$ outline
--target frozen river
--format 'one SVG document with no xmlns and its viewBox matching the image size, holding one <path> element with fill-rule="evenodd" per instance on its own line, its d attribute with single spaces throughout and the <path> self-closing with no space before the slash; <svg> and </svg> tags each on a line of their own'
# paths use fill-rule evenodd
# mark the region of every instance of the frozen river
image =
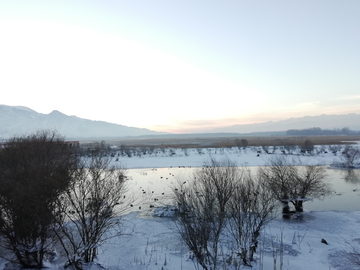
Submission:
<svg viewBox="0 0 360 270">
<path fill-rule="evenodd" d="M 171 198 L 172 192 L 172 188 L 176 185 L 177 181 L 183 182 L 188 180 L 197 168 L 185 167 L 169 167 L 167 168 L 159 168 L 129 169 L 128 173 L 130 188 L 137 198 L 139 202 L 132 207 L 137 208 L 141 207 L 141 210 L 150 210 L 154 207 L 172 204 Z M 326 169 L 328 176 L 327 180 L 331 185 L 334 191 L 332 196 L 328 197 L 321 201 L 316 199 L 309 201 L 304 204 L 305 211 L 327 211 L 331 210 L 340 211 L 353 211 L 360 210 L 360 170 L 351 170 L 335 169 L 328 167 Z M 247 167 L 255 172 L 257 167 Z"/>
</svg>

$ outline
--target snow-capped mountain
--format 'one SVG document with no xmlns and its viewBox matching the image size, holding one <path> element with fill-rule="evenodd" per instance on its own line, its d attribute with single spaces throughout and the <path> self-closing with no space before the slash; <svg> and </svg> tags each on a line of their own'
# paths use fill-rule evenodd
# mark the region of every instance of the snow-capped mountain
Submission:
<svg viewBox="0 0 360 270">
<path fill-rule="evenodd" d="M 94 121 L 73 116 L 69 116 L 55 110 L 48 114 L 41 114 L 29 108 L 20 106 L 14 106 L 0 105 L 0 139 L 4 139 L 16 135 L 24 135 L 42 129 L 56 130 L 67 138 L 75 138 L 118 137 L 131 136 L 154 135 L 165 134 L 147 129 L 132 127 L 110 123 L 102 121 Z"/>
</svg>

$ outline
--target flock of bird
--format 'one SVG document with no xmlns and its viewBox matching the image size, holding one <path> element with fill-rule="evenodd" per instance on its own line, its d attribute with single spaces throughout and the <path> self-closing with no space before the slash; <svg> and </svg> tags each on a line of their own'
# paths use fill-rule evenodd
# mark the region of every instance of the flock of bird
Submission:
<svg viewBox="0 0 360 270">
<path fill-rule="evenodd" d="M 178 188 L 174 188 L 177 179 L 174 173 L 170 171 L 166 176 L 161 172 L 159 174 L 158 169 L 154 168 L 150 172 L 146 171 L 140 172 L 140 176 L 133 176 L 129 178 L 135 180 L 135 185 L 132 190 L 136 198 L 135 202 L 131 203 L 130 207 L 138 208 L 138 210 L 143 210 L 155 208 L 158 206 L 164 206 L 171 203 L 172 193 L 172 186 L 174 191 L 178 191 Z M 179 166 L 174 168 L 173 167 L 167 168 L 177 170 L 185 168 L 191 169 L 191 167 Z M 186 184 L 186 181 L 182 181 L 182 184 Z M 135 187 L 137 186 L 139 182 L 139 187 Z M 143 187 L 146 185 L 148 187 Z"/>
</svg>

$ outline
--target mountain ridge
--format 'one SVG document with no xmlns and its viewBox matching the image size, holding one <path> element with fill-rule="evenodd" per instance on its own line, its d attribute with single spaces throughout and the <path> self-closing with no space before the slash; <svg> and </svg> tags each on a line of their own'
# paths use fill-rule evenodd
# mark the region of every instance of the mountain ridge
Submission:
<svg viewBox="0 0 360 270">
<path fill-rule="evenodd" d="M 296 118 L 291 118 L 283 120 L 262 122 L 263 123 L 245 124 L 241 125 L 241 124 L 222 127 L 213 129 L 207 132 L 214 133 L 224 132 L 239 133 L 267 132 L 280 131 L 284 131 L 292 129 L 304 129 L 308 128 L 319 127 L 323 129 L 341 129 L 347 127 L 353 130 L 360 130 L 360 114 L 350 113 L 351 114 L 332 115 L 328 115 L 324 114 L 316 116 L 307 116 Z"/>
<path fill-rule="evenodd" d="M 104 121 L 91 120 L 82 118 L 72 115 L 67 115 L 57 110 L 54 110 L 48 114 L 39 113 L 25 106 L 16 106 L 0 105 L 0 139 L 5 139 L 17 135 L 24 135 L 42 129 L 56 130 L 67 138 L 78 139 L 128 137 L 151 136 L 169 136 L 176 137 L 182 135 L 155 131 L 143 128 L 125 126 Z M 323 129 L 340 129 L 347 127 L 353 130 L 360 130 L 360 114 L 351 113 L 340 115 L 328 115 L 324 114 L 316 116 L 307 116 L 276 121 L 270 121 L 259 123 L 241 125 L 240 124 L 213 129 L 198 134 L 194 133 L 181 134 L 188 136 L 228 136 L 225 134 L 240 135 L 250 134 L 254 136 L 271 135 L 285 135 L 287 130 L 294 129 L 304 129 L 316 127 Z"/>
<path fill-rule="evenodd" d="M 29 108 L 22 106 L 16 106 L 0 105 L 0 138 L 8 138 L 14 136 L 22 135 L 31 133 L 41 129 L 57 130 L 61 134 L 67 137 L 76 139 L 96 137 L 117 137 L 167 134 L 163 132 L 159 132 L 143 128 L 132 127 L 111 123 L 104 121 L 95 121 L 74 116 L 69 116 L 57 110 L 54 110 L 48 114 L 39 113 Z"/>
</svg>

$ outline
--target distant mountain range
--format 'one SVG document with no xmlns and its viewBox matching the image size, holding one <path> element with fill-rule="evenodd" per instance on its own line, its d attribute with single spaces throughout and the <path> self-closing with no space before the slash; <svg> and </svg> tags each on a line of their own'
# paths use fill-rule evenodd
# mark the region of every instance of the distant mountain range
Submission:
<svg viewBox="0 0 360 270">
<path fill-rule="evenodd" d="M 356 114 L 352 114 L 338 115 L 330 115 L 308 116 L 303 117 L 299 118 L 292 118 L 275 122 L 271 121 L 267 122 L 252 124 L 240 125 L 236 125 L 214 129 L 207 132 L 215 133 L 219 133 L 223 132 L 230 133 L 244 133 L 267 132 L 282 131 L 286 131 L 290 129 L 304 129 L 308 128 L 319 127 L 322 129 L 341 129 L 347 127 L 353 130 L 360 130 L 360 114 Z"/>
<path fill-rule="evenodd" d="M 360 114 L 332 115 L 308 116 L 273 122 L 274 121 L 252 124 L 240 125 L 236 125 L 214 129 L 200 134 L 173 134 L 155 131 L 143 128 L 130 127 L 101 121 L 95 121 L 67 115 L 55 110 L 48 114 L 41 114 L 27 107 L 0 105 L 0 140 L 8 138 L 15 135 L 24 135 L 42 129 L 56 130 L 68 139 L 92 139 L 137 136 L 156 136 L 187 137 L 195 135 L 199 137 L 208 136 L 236 136 L 241 134 L 262 135 L 286 135 L 286 131 L 290 129 L 303 129 L 317 127 L 324 129 L 341 129 L 345 127 L 358 131 L 360 130 Z"/>
<path fill-rule="evenodd" d="M 29 108 L 20 106 L 14 106 L 0 105 L 0 140 L 8 138 L 17 135 L 24 135 L 42 129 L 48 129 L 52 130 L 56 129 L 60 134 L 66 136 L 66 139 L 104 138 L 109 137 L 141 136 L 146 135 L 158 135 L 165 134 L 167 133 L 153 131 L 148 129 L 132 127 L 110 123 L 102 121 L 95 121 L 84 119 L 74 116 L 69 116 L 55 110 L 48 114 L 41 114 Z"/>
</svg>

